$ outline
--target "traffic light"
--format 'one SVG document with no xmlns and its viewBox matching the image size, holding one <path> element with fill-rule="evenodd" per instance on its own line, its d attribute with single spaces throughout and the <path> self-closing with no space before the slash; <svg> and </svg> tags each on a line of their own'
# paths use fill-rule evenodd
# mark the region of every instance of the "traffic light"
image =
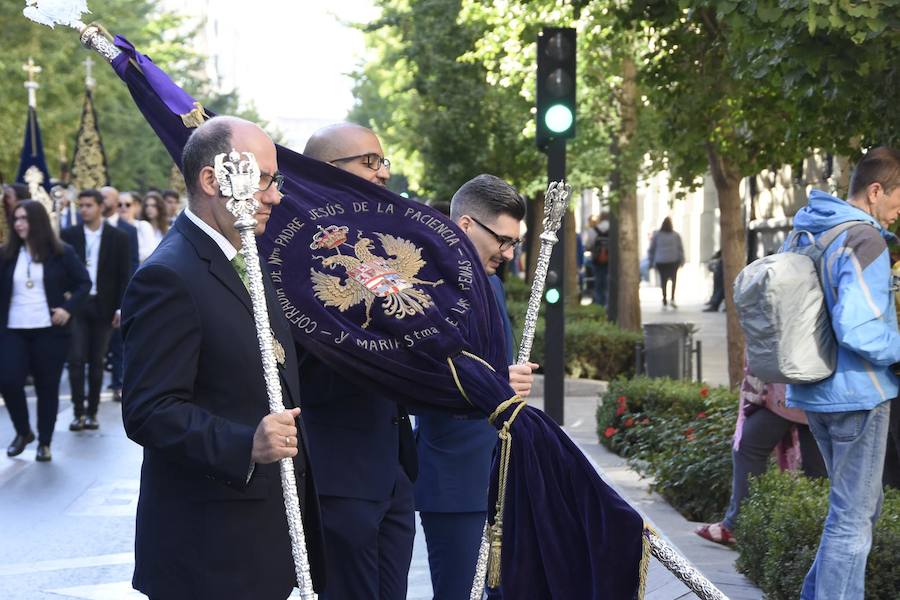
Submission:
<svg viewBox="0 0 900 600">
<path fill-rule="evenodd" d="M 549 270 L 547 276 L 544 297 L 548 304 L 556 304 L 561 299 L 560 280 L 558 273 L 554 270 Z"/>
<path fill-rule="evenodd" d="M 537 47 L 536 134 L 536 142 L 539 148 L 544 149 L 552 139 L 566 139 L 573 138 L 575 134 L 576 82 L 576 39 L 575 30 L 571 28 L 552 28 L 546 27 L 538 37 Z"/>
</svg>

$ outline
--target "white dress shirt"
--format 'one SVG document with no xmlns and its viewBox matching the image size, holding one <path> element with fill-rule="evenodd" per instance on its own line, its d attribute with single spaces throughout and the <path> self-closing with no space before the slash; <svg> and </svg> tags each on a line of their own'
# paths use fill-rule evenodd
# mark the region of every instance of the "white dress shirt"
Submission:
<svg viewBox="0 0 900 600">
<path fill-rule="evenodd" d="M 86 266 L 92 283 L 90 293 L 90 295 L 97 295 L 97 273 L 101 239 L 104 225 L 101 222 L 101 226 L 95 231 L 91 231 L 86 225 L 83 226 L 85 238 L 85 250 Z"/>
<path fill-rule="evenodd" d="M 152 224 L 143 220 L 137 220 L 132 223 L 137 229 L 138 237 L 139 261 L 142 262 L 148 258 L 156 248 L 160 242 L 161 238 L 154 229 Z"/>
<path fill-rule="evenodd" d="M 192 212 L 189 208 L 185 208 L 183 212 L 186 216 L 215 242 L 222 251 L 228 261 L 231 262 L 237 254 L 239 252 L 226 237 L 211 227 Z"/>
<path fill-rule="evenodd" d="M 13 275 L 13 281 L 7 328 L 12 329 L 33 329 L 51 327 L 52 323 L 44 286 L 43 275 L 43 264 L 31 261 L 26 249 L 23 245 L 20 249 Z M 32 281 L 32 287 L 28 288 L 27 281 Z"/>
</svg>

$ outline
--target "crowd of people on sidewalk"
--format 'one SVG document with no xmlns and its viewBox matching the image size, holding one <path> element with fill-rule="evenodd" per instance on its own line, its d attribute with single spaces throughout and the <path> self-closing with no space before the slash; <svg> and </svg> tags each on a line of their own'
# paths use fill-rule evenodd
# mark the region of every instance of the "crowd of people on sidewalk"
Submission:
<svg viewBox="0 0 900 600">
<path fill-rule="evenodd" d="M 59 408 L 59 389 L 62 372 L 67 364 L 73 414 L 70 431 L 97 430 L 100 426 L 97 416 L 105 370 L 112 370 L 111 387 L 115 400 L 121 400 L 122 376 L 122 343 L 120 331 L 120 309 L 126 285 L 138 267 L 158 245 L 182 206 L 178 192 L 151 190 L 143 196 L 135 191 L 120 193 L 112 186 L 63 193 L 58 207 L 52 217 L 41 202 L 31 199 L 26 185 L 4 185 L 3 208 L 8 226 L 0 252 L 0 348 L 5 359 L 0 362 L 0 391 L 14 426 L 15 436 L 7 448 L 7 457 L 17 457 L 37 438 L 36 461 L 52 461 L 51 443 Z M 29 378 L 33 383 L 37 400 L 37 437 L 31 424 L 24 388 Z"/>
</svg>

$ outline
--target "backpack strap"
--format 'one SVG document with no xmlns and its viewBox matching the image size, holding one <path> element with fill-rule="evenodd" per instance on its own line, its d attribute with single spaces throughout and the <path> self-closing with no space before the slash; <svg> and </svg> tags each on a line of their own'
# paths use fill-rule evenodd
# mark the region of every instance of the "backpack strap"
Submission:
<svg viewBox="0 0 900 600">
<path fill-rule="evenodd" d="M 864 225 L 875 226 L 867 221 L 857 220 L 852 220 L 841 223 L 830 229 L 826 230 L 816 242 L 819 250 L 824 253 L 827 249 L 835 240 L 839 235 L 852 228 L 858 225 Z"/>
<path fill-rule="evenodd" d="M 827 275 L 832 292 L 836 294 L 836 288 L 825 263 L 825 253 L 832 243 L 843 233 L 857 226 L 867 225 L 873 227 L 875 227 L 871 222 L 860 220 L 852 220 L 841 223 L 830 229 L 825 231 L 815 243 L 815 250 L 812 251 L 810 257 L 814 260 L 823 288 L 825 284 L 825 278 L 823 274 Z"/>
</svg>

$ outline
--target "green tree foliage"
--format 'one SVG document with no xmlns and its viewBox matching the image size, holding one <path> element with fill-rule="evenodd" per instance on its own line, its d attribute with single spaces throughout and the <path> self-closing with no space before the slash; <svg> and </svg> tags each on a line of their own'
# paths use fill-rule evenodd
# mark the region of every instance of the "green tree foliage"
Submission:
<svg viewBox="0 0 900 600">
<path fill-rule="evenodd" d="M 381 137 L 393 156 L 397 172 L 404 174 L 421 195 L 446 202 L 461 184 L 479 173 L 489 172 L 506 179 L 519 188 L 533 187 L 541 172 L 542 159 L 530 139 L 523 135 L 521 115 L 529 115 L 530 103 L 516 89 L 489 80 L 485 67 L 481 63 L 461 60 L 486 33 L 483 23 L 459 21 L 461 2 L 457 0 L 411 0 L 402 2 L 381 1 L 382 18 L 364 27 L 370 59 L 356 75 L 355 95 L 357 103 L 349 118 L 373 128 Z"/>
<path fill-rule="evenodd" d="M 125 86 L 99 56 L 80 46 L 77 31 L 63 27 L 49 28 L 31 22 L 22 15 L 23 2 L 2 2 L 0 6 L 0 28 L 4 32 L 3 51 L 0 55 L 0 72 L 5 88 L 0 105 L 0 134 L 6 142 L 0 150 L 0 171 L 6 181 L 15 176 L 25 125 L 27 102 L 22 66 L 30 55 L 43 69 L 38 78 L 38 114 L 51 176 L 59 177 L 60 143 L 66 146 L 65 162 L 71 161 L 84 95 L 84 59 L 90 55 L 96 62 L 93 75 L 97 82 L 94 98 L 101 133 L 108 160 L 112 184 L 123 189 L 144 189 L 150 186 L 167 187 L 172 162 L 164 148 L 135 106 Z M 92 15 L 111 31 L 125 36 L 206 106 L 217 112 L 237 113 L 239 103 L 236 94 L 213 95 L 203 71 L 204 58 L 191 45 L 192 32 L 185 17 L 158 10 L 155 0 L 96 0 L 91 3 Z M 245 114 L 251 118 L 256 116 L 250 111 Z"/>
<path fill-rule="evenodd" d="M 833 1 L 770 0 L 765 2 L 749 3 L 729 1 L 715 4 L 721 20 L 732 31 L 730 43 L 734 49 L 736 74 L 748 84 L 766 80 L 794 103 L 804 120 L 813 123 L 811 136 L 817 146 L 843 154 L 855 154 L 860 148 L 883 144 L 896 145 L 900 136 L 900 116 L 895 108 L 900 82 L 896 60 L 900 47 L 900 0 L 875 0 L 864 3 Z M 785 121 L 785 138 L 798 137 L 797 123 Z"/>
<path fill-rule="evenodd" d="M 883 0 L 863 9 L 846 2 L 816 1 L 812 3 L 768 0 L 742 3 L 707 0 L 673 0 L 660 2 L 634 1 L 621 13 L 628 24 L 642 23 L 651 49 L 645 56 L 645 88 L 662 121 L 660 144 L 654 153 L 659 168 L 667 168 L 674 180 L 687 188 L 695 186 L 701 174 L 710 171 L 718 192 L 728 314 L 729 372 L 733 386 L 740 382 L 743 353 L 742 337 L 731 297 L 731 283 L 746 261 L 744 225 L 739 188 L 740 180 L 766 166 L 795 163 L 815 147 L 830 151 L 847 149 L 853 140 L 886 141 L 895 137 L 885 131 L 897 117 L 879 114 L 896 94 L 896 69 L 891 62 L 898 43 L 888 24 L 897 20 L 896 0 Z M 871 86 L 885 90 L 884 98 L 871 92 Z M 861 92 L 862 83 L 870 83 L 870 89 Z"/>
</svg>

